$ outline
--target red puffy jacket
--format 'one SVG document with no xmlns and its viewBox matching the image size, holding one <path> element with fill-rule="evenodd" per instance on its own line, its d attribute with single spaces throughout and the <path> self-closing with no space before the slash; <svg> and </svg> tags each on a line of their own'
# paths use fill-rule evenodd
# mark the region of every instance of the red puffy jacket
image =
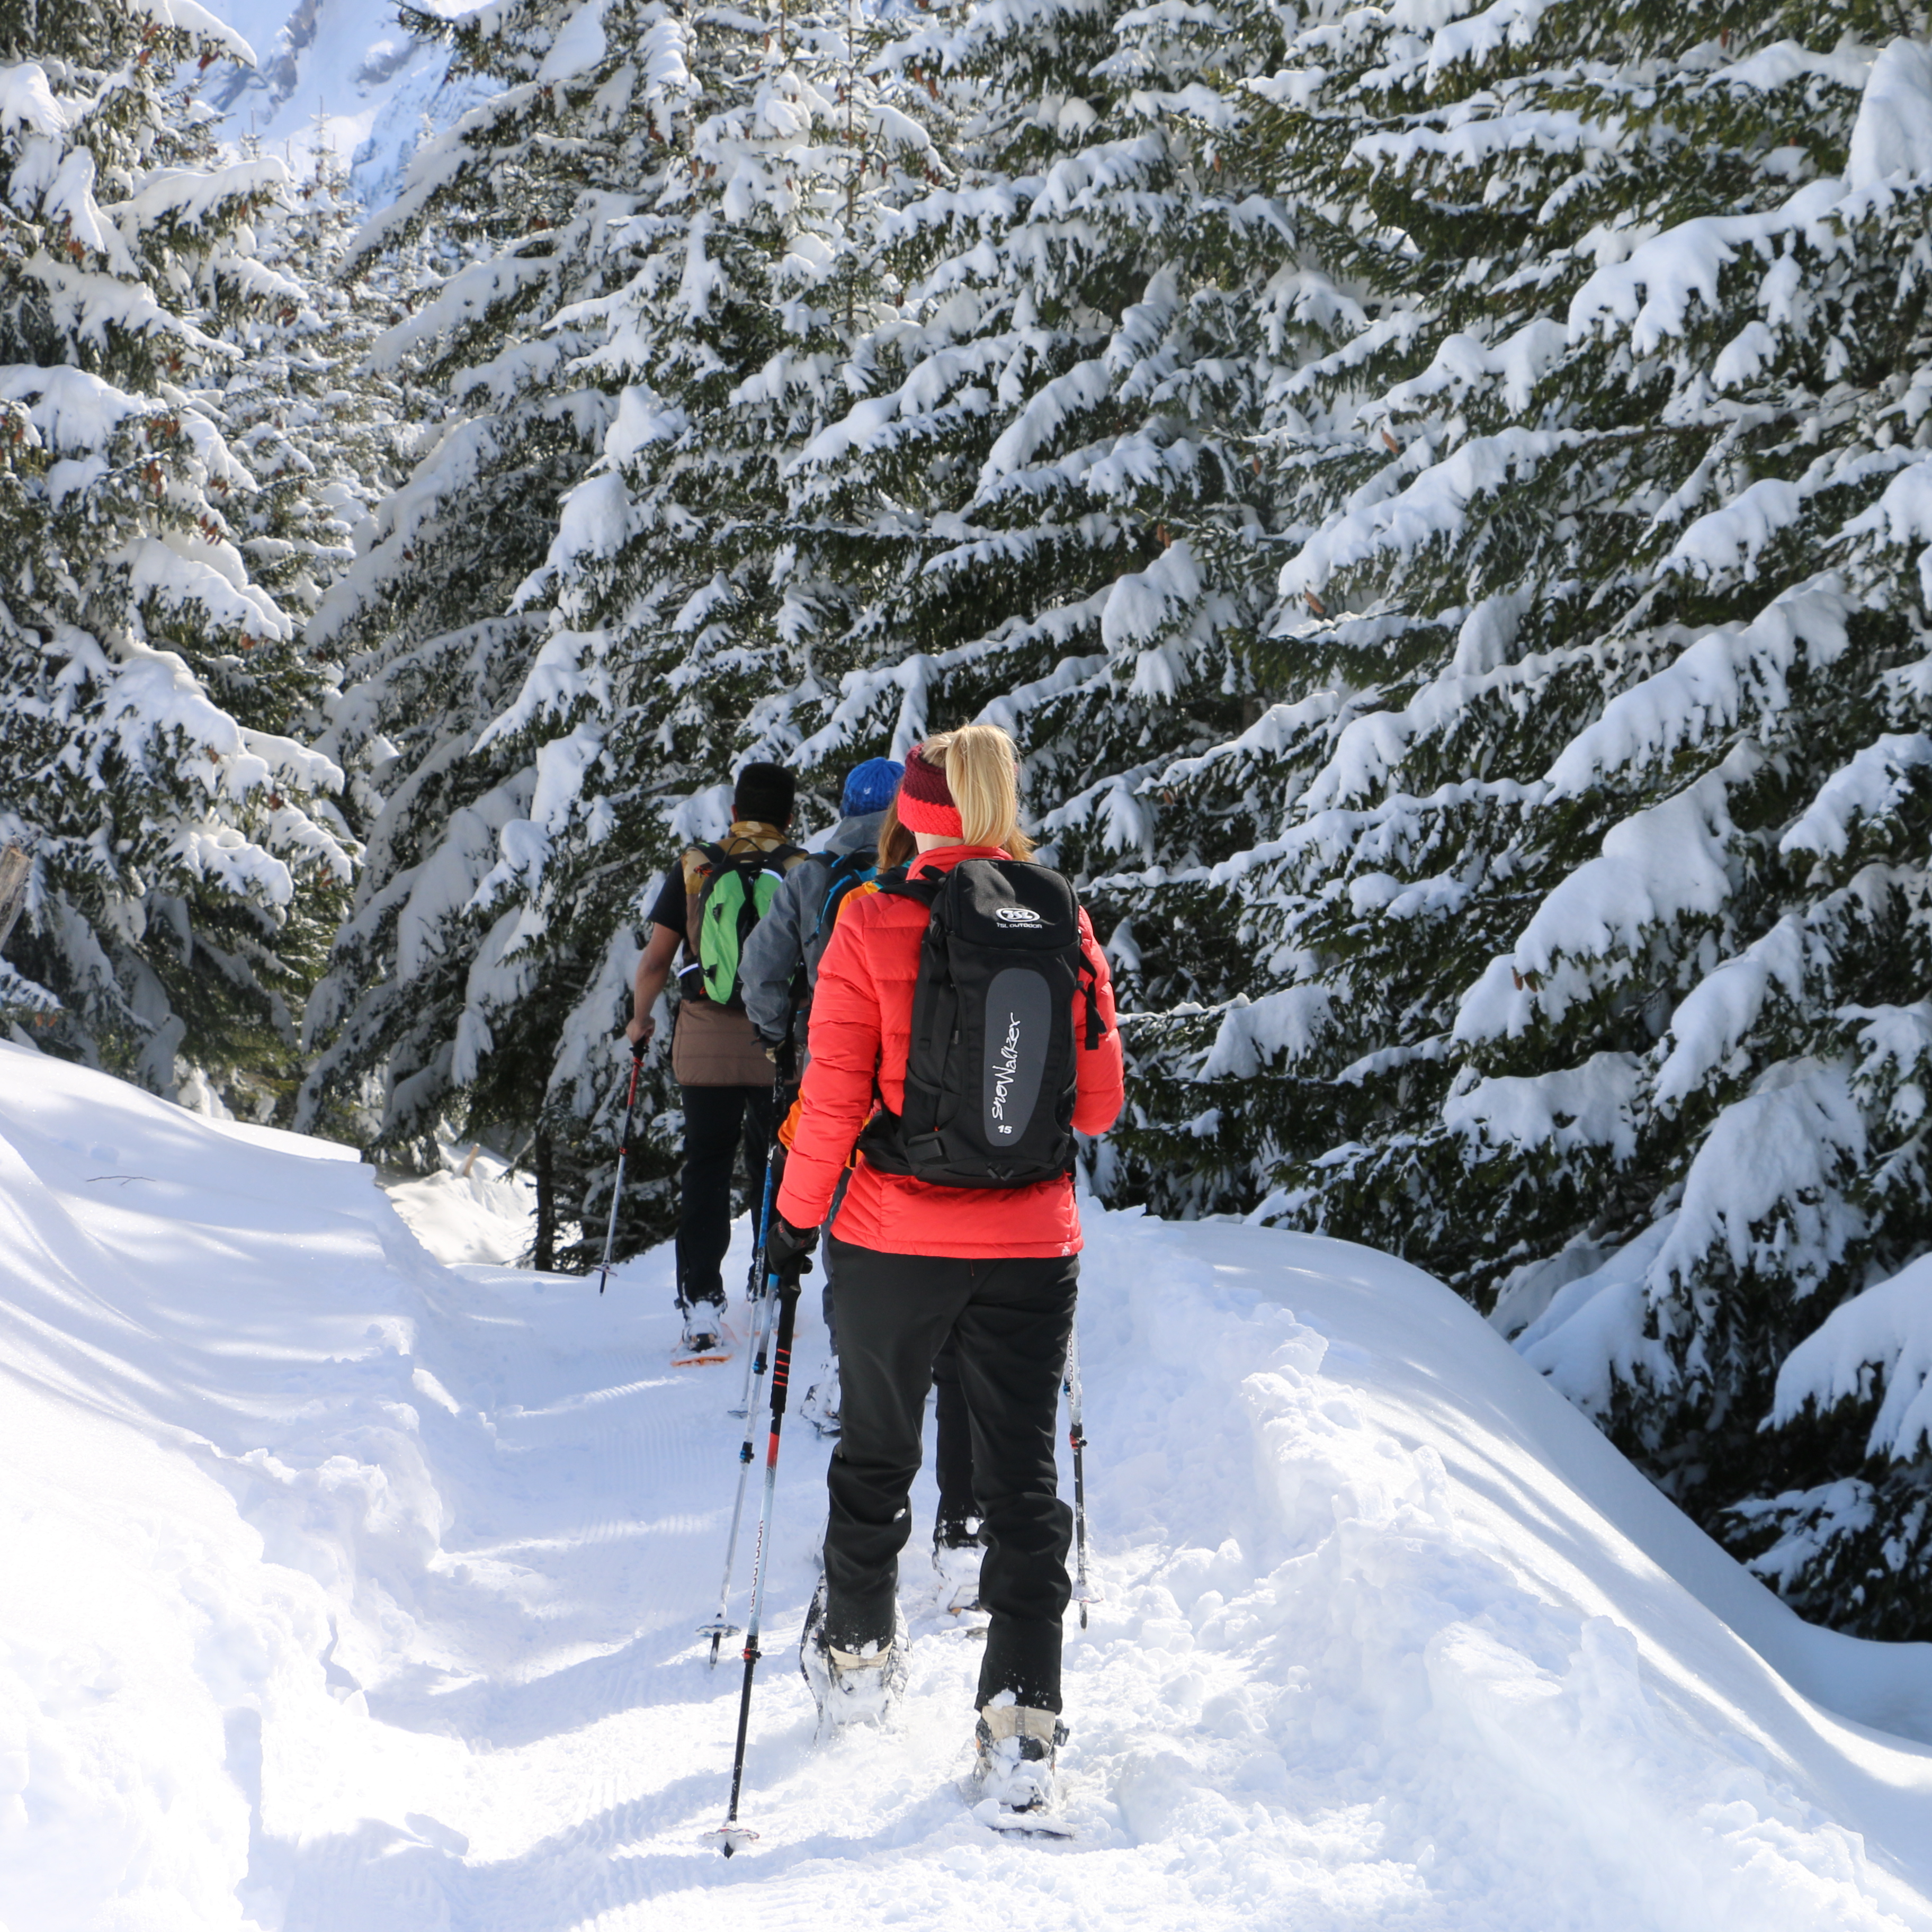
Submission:
<svg viewBox="0 0 1932 1932">
<path fill-rule="evenodd" d="M 777 1202 L 778 1211 L 795 1227 L 811 1228 L 822 1222 L 857 1138 L 874 1108 L 874 1087 L 892 1112 L 902 1112 L 914 995 L 928 912 L 919 902 L 898 895 L 870 892 L 848 898 L 821 964 L 813 1000 L 800 1115 Z M 1077 1252 L 1082 1242 L 1071 1175 L 1000 1190 L 948 1187 L 879 1171 L 860 1155 L 832 1232 L 843 1241 L 883 1252 L 967 1258 L 1050 1256 Z M 1079 915 L 1080 946 L 1096 974 L 1097 1008 L 1105 1031 L 1096 1048 L 1084 1049 L 1085 992 L 1073 995 L 1077 1092 L 1072 1124 L 1082 1133 L 1100 1135 L 1112 1126 L 1124 1102 L 1124 1064 L 1108 968 L 1083 908 Z M 940 847 L 914 862 L 921 870 L 947 869 L 965 860 L 1010 857 L 996 848 Z"/>
</svg>

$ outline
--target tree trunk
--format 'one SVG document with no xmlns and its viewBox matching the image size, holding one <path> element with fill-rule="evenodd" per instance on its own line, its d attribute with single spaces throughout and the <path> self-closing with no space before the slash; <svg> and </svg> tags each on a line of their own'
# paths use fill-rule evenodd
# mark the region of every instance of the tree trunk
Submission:
<svg viewBox="0 0 1932 1932">
<path fill-rule="evenodd" d="M 4 947 L 24 904 L 31 865 L 26 853 L 16 844 L 0 852 L 0 947 Z"/>
<path fill-rule="evenodd" d="M 537 1191 L 536 1223 L 533 1264 L 538 1271 L 550 1272 L 555 1270 L 556 1207 L 554 1191 L 552 1139 L 548 1132 L 539 1129 L 534 1140 L 533 1168 Z"/>
</svg>

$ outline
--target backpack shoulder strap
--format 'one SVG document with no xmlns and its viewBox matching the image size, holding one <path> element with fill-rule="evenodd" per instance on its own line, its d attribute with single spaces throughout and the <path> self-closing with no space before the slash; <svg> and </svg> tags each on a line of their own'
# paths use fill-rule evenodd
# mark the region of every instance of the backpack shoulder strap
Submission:
<svg viewBox="0 0 1932 1932">
<path fill-rule="evenodd" d="M 921 875 L 916 878 L 910 875 L 909 866 L 901 866 L 880 874 L 875 882 L 878 891 L 916 900 L 930 908 L 938 900 L 944 884 L 944 876 Z"/>
<path fill-rule="evenodd" d="M 862 847 L 842 852 L 829 850 L 812 855 L 826 866 L 828 880 L 852 874 L 861 874 L 872 870 L 876 864 L 875 852 L 871 848 Z"/>
<path fill-rule="evenodd" d="M 680 860 L 686 892 L 686 963 L 679 970 L 680 986 L 688 996 L 695 988 L 698 997 L 702 997 L 701 924 L 704 897 L 720 868 L 731 862 L 722 844 L 708 842 L 686 848 Z"/>
<path fill-rule="evenodd" d="M 1082 949 L 1076 970 L 1082 994 L 1085 1021 L 1083 1044 L 1085 1051 L 1096 1051 L 1104 1036 L 1105 1029 L 1098 1006 L 1099 974 Z"/>
<path fill-rule="evenodd" d="M 688 895 L 694 898 L 702 890 L 705 880 L 721 866 L 730 862 L 722 845 L 712 842 L 704 842 L 687 847 L 680 855 L 680 862 Z"/>
<path fill-rule="evenodd" d="M 872 878 L 876 869 L 876 856 L 872 850 L 863 848 L 838 854 L 830 851 L 812 855 L 826 868 L 824 890 L 821 894 L 814 931 L 821 928 L 834 904 L 855 886 Z"/>
</svg>

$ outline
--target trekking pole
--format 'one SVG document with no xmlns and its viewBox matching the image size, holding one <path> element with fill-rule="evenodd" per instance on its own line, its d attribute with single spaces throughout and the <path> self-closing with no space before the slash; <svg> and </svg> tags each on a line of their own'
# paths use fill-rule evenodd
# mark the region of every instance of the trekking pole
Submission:
<svg viewBox="0 0 1932 1932">
<path fill-rule="evenodd" d="M 760 1654 L 759 1646 L 765 1573 L 782 1424 L 785 1407 L 796 1309 L 800 1292 L 799 1281 L 782 1283 L 768 1276 L 768 1292 L 776 1294 L 778 1310 L 772 1369 L 770 1430 L 758 1529 L 754 1544 L 750 1600 L 743 1657 L 745 1671 L 741 1691 L 728 1814 L 723 1826 L 707 1835 L 718 1837 L 722 1854 L 728 1858 L 758 1836 L 737 1823 L 746 1755 L 754 1674 Z"/>
<path fill-rule="evenodd" d="M 754 1343 L 761 1344 L 769 1325 L 766 1318 L 769 1303 L 764 1276 L 763 1256 L 775 1191 L 775 1172 L 778 1145 L 775 1132 L 767 1150 L 766 1169 L 760 1210 L 747 1281 L 747 1300 L 757 1306 L 753 1320 Z M 762 1377 L 766 1365 L 758 1347 L 748 1352 L 740 1403 L 728 1412 L 748 1419 L 748 1443 L 750 1435 L 748 1423 L 755 1410 L 752 1398 L 754 1375 Z"/>
<path fill-rule="evenodd" d="M 1087 1523 L 1084 1489 L 1084 1450 L 1087 1442 L 1084 1430 L 1082 1390 L 1078 1364 L 1077 1328 L 1070 1330 L 1064 1385 L 1069 1401 L 1070 1442 L 1073 1456 L 1076 1570 L 1075 1597 L 1078 1604 L 1081 1628 L 1088 1628 L 1089 1604 L 1103 1600 L 1090 1580 Z"/>
<path fill-rule="evenodd" d="M 599 1294 L 604 1294 L 610 1268 L 622 1180 L 628 1152 L 637 1090 L 646 1042 L 640 1040 L 632 1043 L 632 1060 L 613 1188 L 613 1196 L 599 1282 Z"/>
<path fill-rule="evenodd" d="M 748 1360 L 744 1414 L 746 1427 L 739 1452 L 740 1472 L 730 1530 L 718 1608 L 713 1620 L 698 1631 L 711 1636 L 710 1665 L 716 1667 L 722 1637 L 737 1630 L 726 1621 L 736 1545 L 739 1536 L 749 1470 L 753 1458 L 758 1391 L 761 1390 L 768 1364 L 766 1351 L 773 1297 L 762 1277 L 765 1241 L 768 1234 L 775 1189 L 773 1172 L 778 1144 L 775 1135 L 768 1162 L 757 1250 L 752 1262 L 760 1281 L 760 1301 L 754 1324 L 751 1359 Z"/>
<path fill-rule="evenodd" d="M 775 1198 L 776 1178 L 782 1162 L 784 1150 L 780 1134 L 789 1110 L 789 1100 L 795 1082 L 796 1049 L 790 1040 L 789 1018 L 785 1044 L 780 1048 L 775 1089 L 774 1126 L 766 1147 L 766 1166 L 761 1207 L 747 1282 L 747 1301 L 759 1304 L 753 1323 L 753 1348 L 748 1354 L 740 1403 L 728 1412 L 748 1420 L 747 1446 L 741 1454 L 748 1462 L 750 1454 L 751 1422 L 758 1409 L 754 1397 L 754 1377 L 763 1378 L 766 1366 L 762 1346 L 770 1331 L 770 1308 L 763 1266 L 765 1243 Z"/>
</svg>

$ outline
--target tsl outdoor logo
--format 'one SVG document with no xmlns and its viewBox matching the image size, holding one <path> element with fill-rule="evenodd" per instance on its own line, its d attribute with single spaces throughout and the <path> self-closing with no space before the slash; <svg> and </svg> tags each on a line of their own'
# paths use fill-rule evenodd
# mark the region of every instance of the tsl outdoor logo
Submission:
<svg viewBox="0 0 1932 1932">
<path fill-rule="evenodd" d="M 1042 915 L 1031 908 L 1016 905 L 1001 905 L 995 908 L 995 917 L 1000 922 L 1012 926 L 1038 926 L 1043 923 Z"/>
</svg>

